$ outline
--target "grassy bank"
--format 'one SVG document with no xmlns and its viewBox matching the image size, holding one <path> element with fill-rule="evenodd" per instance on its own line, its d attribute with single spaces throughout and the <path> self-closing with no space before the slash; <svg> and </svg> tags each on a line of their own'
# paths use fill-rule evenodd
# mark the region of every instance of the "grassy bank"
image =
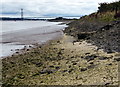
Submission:
<svg viewBox="0 0 120 87">
<path fill-rule="evenodd" d="M 2 71 L 3 75 L 3 83 L 5 86 L 8 85 L 34 85 L 82 85 L 117 85 L 118 83 L 118 61 L 117 57 L 120 56 L 118 53 L 109 54 L 105 53 L 102 49 L 97 51 L 97 47 L 88 43 L 84 40 L 82 40 L 79 42 L 74 42 L 77 40 L 73 38 L 73 37 L 65 35 L 62 39 L 54 41 L 52 41 L 48 44 L 42 45 L 44 46 L 39 46 L 28 51 L 27 53 L 14 56 L 3 59 L 3 67 Z"/>
</svg>

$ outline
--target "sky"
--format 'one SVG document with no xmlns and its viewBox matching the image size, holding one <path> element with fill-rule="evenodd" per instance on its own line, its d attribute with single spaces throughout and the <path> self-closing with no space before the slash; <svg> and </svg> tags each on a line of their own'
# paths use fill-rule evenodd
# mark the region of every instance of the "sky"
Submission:
<svg viewBox="0 0 120 87">
<path fill-rule="evenodd" d="M 117 0 L 1 0 L 0 3 L 0 16 L 11 17 L 20 17 L 20 9 L 23 8 L 25 18 L 26 17 L 34 17 L 51 16 L 81 16 L 90 14 L 97 11 L 98 9 L 99 3 L 108 2 L 112 2 Z"/>
</svg>

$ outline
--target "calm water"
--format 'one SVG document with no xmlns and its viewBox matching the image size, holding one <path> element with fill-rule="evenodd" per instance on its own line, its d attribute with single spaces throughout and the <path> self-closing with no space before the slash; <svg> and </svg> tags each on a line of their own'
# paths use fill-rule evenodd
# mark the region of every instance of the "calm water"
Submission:
<svg viewBox="0 0 120 87">
<path fill-rule="evenodd" d="M 16 52 L 16 49 L 21 49 L 25 46 L 31 45 L 36 43 L 40 43 L 41 44 L 49 40 L 53 39 L 62 35 L 62 30 L 67 26 L 65 25 L 57 25 L 61 23 L 62 22 L 55 22 L 39 21 L 0 21 L 0 29 L 1 27 L 0 32 L 0 57 L 3 57 L 11 55 Z"/>
</svg>

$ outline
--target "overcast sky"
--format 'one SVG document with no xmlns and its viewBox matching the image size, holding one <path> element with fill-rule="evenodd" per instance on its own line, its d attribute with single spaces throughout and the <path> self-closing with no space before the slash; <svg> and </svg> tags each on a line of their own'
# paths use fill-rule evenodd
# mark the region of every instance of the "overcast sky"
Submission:
<svg viewBox="0 0 120 87">
<path fill-rule="evenodd" d="M 117 0 L 2 0 L 0 5 L 2 4 L 2 6 L 0 8 L 0 15 L 7 16 L 20 16 L 20 9 L 23 8 L 24 10 L 24 15 L 27 16 L 39 17 L 40 16 L 78 16 L 85 15 L 89 14 L 93 12 L 96 12 L 99 5 L 98 3 L 105 2 L 112 2 Z"/>
</svg>

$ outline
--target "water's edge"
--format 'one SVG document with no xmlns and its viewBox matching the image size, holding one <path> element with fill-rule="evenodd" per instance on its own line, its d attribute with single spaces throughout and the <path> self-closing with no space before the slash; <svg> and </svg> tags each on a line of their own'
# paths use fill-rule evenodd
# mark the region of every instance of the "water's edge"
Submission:
<svg viewBox="0 0 120 87">
<path fill-rule="evenodd" d="M 43 43 L 50 41 L 48 40 L 53 40 L 62 36 L 63 34 L 62 30 L 66 27 L 65 23 L 64 25 L 58 25 L 59 23 L 58 24 L 56 23 L 55 25 L 47 26 L 45 27 L 44 25 L 44 29 L 46 29 L 44 33 L 43 31 L 42 34 L 40 28 L 32 28 L 29 30 L 23 30 L 18 32 L 3 34 L 1 39 L 3 39 L 0 42 L 1 49 L 2 49 L 0 53 L 1 53 L 0 56 L 0 58 L 4 58 L 8 56 L 12 56 L 14 54 L 19 52 L 17 51 L 29 49 L 32 47 L 34 47 L 35 44 L 45 44 Z"/>
</svg>

